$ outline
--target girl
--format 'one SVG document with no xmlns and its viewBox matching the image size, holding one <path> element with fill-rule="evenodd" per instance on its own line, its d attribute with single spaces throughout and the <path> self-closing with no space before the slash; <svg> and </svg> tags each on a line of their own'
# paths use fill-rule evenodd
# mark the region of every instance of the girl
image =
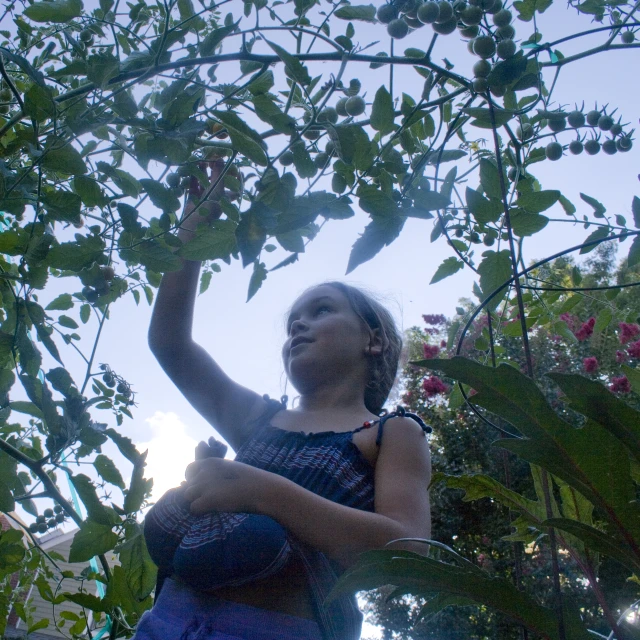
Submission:
<svg viewBox="0 0 640 640">
<path fill-rule="evenodd" d="M 136 639 L 355 640 L 360 637 L 362 618 L 353 596 L 342 596 L 328 604 L 323 601 L 342 571 L 356 561 L 360 552 L 381 547 L 398 538 L 430 538 L 430 514 L 427 488 L 430 480 L 430 457 L 425 433 L 431 430 L 418 418 L 402 411 L 384 415 L 382 408 L 395 379 L 402 342 L 389 312 L 359 289 L 334 281 L 310 288 L 295 301 L 288 315 L 287 337 L 282 349 L 285 372 L 301 398 L 295 409 L 261 395 L 231 380 L 191 335 L 200 262 L 184 261 L 183 270 L 163 275 L 149 329 L 149 345 L 159 364 L 188 400 L 237 452 L 235 460 L 224 459 L 217 450 L 188 466 L 184 486 L 165 496 L 148 515 L 144 531 L 152 555 L 168 578 L 157 588 L 155 606 L 139 623 Z M 204 221 L 189 201 L 178 236 L 186 243 L 194 236 L 197 224 Z M 210 163 L 212 183 L 220 182 L 221 162 Z M 215 201 L 209 205 L 208 220 L 220 215 Z"/>
</svg>

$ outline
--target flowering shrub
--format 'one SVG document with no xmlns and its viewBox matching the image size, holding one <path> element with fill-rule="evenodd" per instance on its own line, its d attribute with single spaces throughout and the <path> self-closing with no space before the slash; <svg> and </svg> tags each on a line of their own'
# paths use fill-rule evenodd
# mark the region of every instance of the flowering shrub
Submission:
<svg viewBox="0 0 640 640">
<path fill-rule="evenodd" d="M 598 367 L 598 362 L 596 357 L 589 357 L 583 359 L 583 366 L 584 370 L 588 373 L 593 373 L 597 371 Z"/>
</svg>

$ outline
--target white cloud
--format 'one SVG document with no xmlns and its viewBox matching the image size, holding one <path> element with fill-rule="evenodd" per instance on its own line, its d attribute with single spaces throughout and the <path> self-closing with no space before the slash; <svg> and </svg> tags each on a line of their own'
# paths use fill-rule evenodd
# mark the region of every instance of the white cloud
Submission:
<svg viewBox="0 0 640 640">
<path fill-rule="evenodd" d="M 137 446 L 140 451 L 148 450 L 147 465 L 145 472 L 146 477 L 153 478 L 154 482 L 152 497 L 156 501 L 168 490 L 179 485 L 184 479 L 185 468 L 195 459 L 195 448 L 198 442 L 187 434 L 187 428 L 178 415 L 172 412 L 155 411 L 154 415 L 145 420 L 149 427 L 152 434 L 151 439 L 146 442 L 138 442 Z"/>
</svg>

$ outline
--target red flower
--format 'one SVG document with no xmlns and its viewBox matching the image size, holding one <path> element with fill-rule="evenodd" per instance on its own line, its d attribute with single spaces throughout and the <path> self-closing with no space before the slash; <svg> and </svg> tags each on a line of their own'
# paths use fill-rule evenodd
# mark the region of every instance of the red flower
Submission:
<svg viewBox="0 0 640 640">
<path fill-rule="evenodd" d="M 444 315 L 440 314 L 428 314 L 422 316 L 425 323 L 433 325 L 444 324 L 446 323 L 446 319 Z"/>
<path fill-rule="evenodd" d="M 447 342 L 446 340 L 442 340 L 440 344 L 441 349 L 442 348 L 446 348 L 447 346 Z"/>
<path fill-rule="evenodd" d="M 434 358 L 438 355 L 440 350 L 438 346 L 434 345 L 426 344 L 426 342 L 423 346 L 423 351 L 425 359 L 429 359 Z"/>
<path fill-rule="evenodd" d="M 567 312 L 560 315 L 559 319 L 565 322 L 569 327 L 573 331 L 579 322 L 579 318 Z"/>
<path fill-rule="evenodd" d="M 591 317 L 587 322 L 583 323 L 579 330 L 574 334 L 579 341 L 583 341 L 589 338 L 593 333 L 593 329 L 595 325 L 595 317 Z"/>
<path fill-rule="evenodd" d="M 431 376 L 430 378 L 425 378 L 422 383 L 423 389 L 428 397 L 432 397 L 448 391 L 450 389 L 442 381 L 442 380 L 435 376 Z"/>
<path fill-rule="evenodd" d="M 623 393 L 631 393 L 631 386 L 629 381 L 626 376 L 621 376 L 619 377 L 614 377 L 612 380 L 612 384 L 608 387 L 612 392 Z"/>
<path fill-rule="evenodd" d="M 640 359 L 640 340 L 637 341 L 632 343 L 628 348 L 628 354 L 632 357 L 638 359 Z"/>
<path fill-rule="evenodd" d="M 640 326 L 636 324 L 620 322 L 619 327 L 621 331 L 619 338 L 621 344 L 625 344 L 640 334 Z"/>
<path fill-rule="evenodd" d="M 598 362 L 596 357 L 589 357 L 583 359 L 583 364 L 584 370 L 588 373 L 594 373 L 598 368 Z"/>
<path fill-rule="evenodd" d="M 616 362 L 619 364 L 624 363 L 626 360 L 626 354 L 622 351 L 616 351 Z"/>
</svg>

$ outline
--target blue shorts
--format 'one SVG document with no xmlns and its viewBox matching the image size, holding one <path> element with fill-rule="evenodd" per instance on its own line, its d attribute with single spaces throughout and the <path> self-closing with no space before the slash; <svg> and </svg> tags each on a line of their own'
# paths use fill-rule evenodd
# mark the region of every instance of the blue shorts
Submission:
<svg viewBox="0 0 640 640">
<path fill-rule="evenodd" d="M 196 591 L 185 585 L 168 578 L 164 583 L 160 594 L 152 610 L 145 612 L 139 623 L 133 640 L 323 640 L 319 625 L 311 620 L 216 598 L 206 593 Z"/>
</svg>

